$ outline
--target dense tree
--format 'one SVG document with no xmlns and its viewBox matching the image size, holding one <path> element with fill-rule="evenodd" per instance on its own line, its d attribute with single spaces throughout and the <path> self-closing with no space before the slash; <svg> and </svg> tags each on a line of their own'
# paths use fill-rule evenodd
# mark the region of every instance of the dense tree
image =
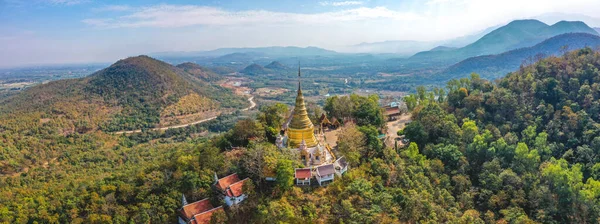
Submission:
<svg viewBox="0 0 600 224">
<path fill-rule="evenodd" d="M 260 112 L 257 116 L 257 118 L 265 128 L 266 136 L 269 141 L 274 141 L 282 128 L 283 122 L 285 121 L 287 113 L 288 113 L 288 109 L 287 105 L 279 103 L 268 105 L 259 107 Z"/>
<path fill-rule="evenodd" d="M 353 164 L 360 164 L 360 160 L 366 155 L 366 144 L 365 135 L 357 129 L 357 128 L 354 124 L 350 123 L 343 126 L 338 134 L 337 148 L 341 155 L 345 156 L 347 161 Z"/>
<path fill-rule="evenodd" d="M 281 190 L 285 191 L 290 190 L 294 183 L 294 172 L 293 161 L 286 159 L 282 159 L 277 162 L 276 171 L 276 181 L 277 185 Z"/>
</svg>

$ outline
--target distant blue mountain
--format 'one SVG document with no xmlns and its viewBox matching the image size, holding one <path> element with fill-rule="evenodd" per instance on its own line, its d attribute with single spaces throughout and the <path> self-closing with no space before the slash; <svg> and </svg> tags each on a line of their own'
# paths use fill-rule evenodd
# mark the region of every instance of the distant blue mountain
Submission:
<svg viewBox="0 0 600 224">
<path fill-rule="evenodd" d="M 464 47 L 453 50 L 443 51 L 428 51 L 420 52 L 409 58 L 411 61 L 420 61 L 450 63 L 455 63 L 470 57 L 485 55 L 496 54 L 520 48 L 532 46 L 543 41 L 548 38 L 565 33 L 586 33 L 598 35 L 596 31 L 582 22 L 574 22 L 562 21 L 550 26 L 537 20 L 515 20 L 506 25 L 499 28 L 487 34 L 475 42 Z"/>
<path fill-rule="evenodd" d="M 430 50 L 431 51 L 448 51 L 458 49 L 455 47 L 439 46 L 436 47 Z"/>
<path fill-rule="evenodd" d="M 392 40 L 368 43 L 362 43 L 346 47 L 342 52 L 359 53 L 386 53 L 397 54 L 401 56 L 410 56 L 416 53 L 438 47 L 439 46 L 443 46 L 455 48 L 463 47 L 474 42 L 498 27 L 494 26 L 478 32 L 471 34 L 451 39 L 438 41 L 429 41 L 407 40 Z"/>
<path fill-rule="evenodd" d="M 522 48 L 506 52 L 501 54 L 472 57 L 462 61 L 446 69 L 442 74 L 451 78 L 456 78 L 465 76 L 473 72 L 480 74 L 483 78 L 493 79 L 501 77 L 507 73 L 516 70 L 524 62 L 555 55 L 559 55 L 562 51 L 580 49 L 586 47 L 590 47 L 594 48 L 600 46 L 600 36 L 587 33 L 568 33 L 552 37 L 532 47 Z"/>
<path fill-rule="evenodd" d="M 316 47 L 283 47 L 275 46 L 271 47 L 242 48 L 220 48 L 215 50 L 205 51 L 181 52 L 161 52 L 149 54 L 156 57 L 167 57 L 171 58 L 176 57 L 218 57 L 230 54 L 239 53 L 257 54 L 267 56 L 303 56 L 326 55 L 333 55 L 338 54 L 337 52 Z"/>
</svg>

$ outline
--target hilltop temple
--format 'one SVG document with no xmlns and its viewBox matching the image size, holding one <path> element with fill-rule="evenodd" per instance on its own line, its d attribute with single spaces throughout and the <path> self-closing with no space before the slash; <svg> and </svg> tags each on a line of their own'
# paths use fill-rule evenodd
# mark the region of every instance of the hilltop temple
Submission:
<svg viewBox="0 0 600 224">
<path fill-rule="evenodd" d="M 334 162 L 335 158 L 330 149 L 324 142 L 324 136 L 322 132 L 318 133 L 315 128 L 308 115 L 302 92 L 300 76 L 301 78 L 300 67 L 298 70 L 298 89 L 295 103 L 295 107 L 289 119 L 284 124 L 282 128 L 282 133 L 277 137 L 276 144 L 279 149 L 290 148 L 293 150 L 298 150 L 302 161 L 307 166 L 315 166 L 325 164 L 331 164 Z"/>
</svg>

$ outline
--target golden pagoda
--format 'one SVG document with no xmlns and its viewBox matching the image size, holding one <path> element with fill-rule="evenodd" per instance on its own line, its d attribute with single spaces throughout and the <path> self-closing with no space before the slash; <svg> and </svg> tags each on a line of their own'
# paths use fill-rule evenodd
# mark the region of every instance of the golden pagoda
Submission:
<svg viewBox="0 0 600 224">
<path fill-rule="evenodd" d="M 304 139 L 307 148 L 318 146 L 318 142 L 315 136 L 314 131 L 314 126 L 309 118 L 304 100 L 304 98 L 302 94 L 300 76 L 301 78 L 300 70 L 300 66 L 298 69 L 298 91 L 294 108 L 292 118 L 287 127 L 287 135 L 289 139 L 289 146 L 294 148 L 298 148 Z"/>
</svg>

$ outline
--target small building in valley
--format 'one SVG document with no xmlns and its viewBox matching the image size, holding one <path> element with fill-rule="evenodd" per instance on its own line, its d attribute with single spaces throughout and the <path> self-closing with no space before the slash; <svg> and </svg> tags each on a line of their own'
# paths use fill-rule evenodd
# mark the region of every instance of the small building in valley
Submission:
<svg viewBox="0 0 600 224">
<path fill-rule="evenodd" d="M 387 106 L 383 107 L 384 111 L 384 115 L 388 120 L 389 121 L 393 121 L 398 119 L 401 115 L 401 111 L 399 107 L 397 106 Z"/>
</svg>

